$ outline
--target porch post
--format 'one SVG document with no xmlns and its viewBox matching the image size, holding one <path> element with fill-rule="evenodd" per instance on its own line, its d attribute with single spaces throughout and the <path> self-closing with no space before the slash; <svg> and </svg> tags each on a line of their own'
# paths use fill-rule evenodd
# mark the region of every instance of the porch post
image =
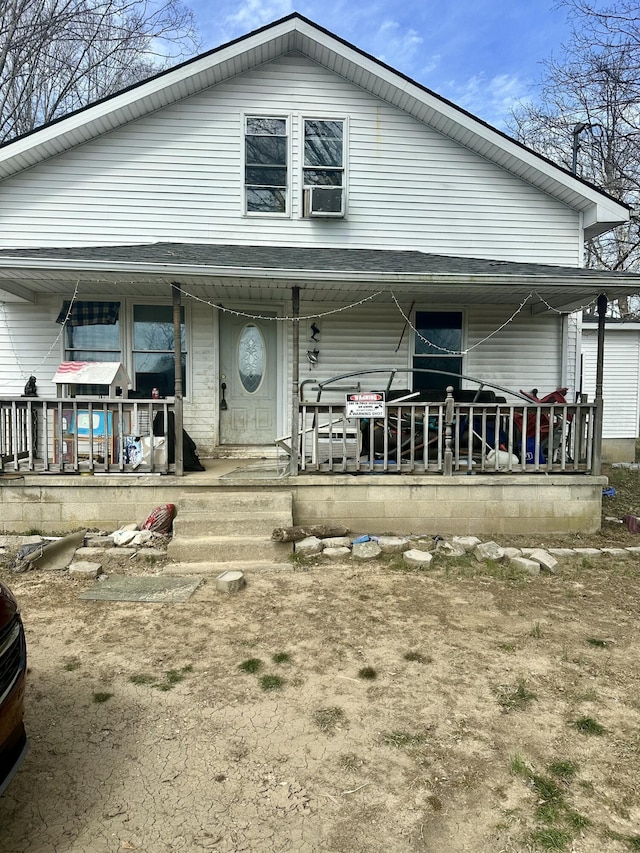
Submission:
<svg viewBox="0 0 640 853">
<path fill-rule="evenodd" d="M 299 325 L 300 289 L 297 285 L 292 290 L 292 316 L 293 320 L 292 369 L 291 404 L 291 450 L 289 472 L 291 476 L 297 476 L 299 464 L 299 447 L 298 443 L 299 423 L 299 368 L 300 332 Z"/>
<path fill-rule="evenodd" d="M 175 473 L 178 477 L 184 474 L 183 462 L 183 392 L 181 346 L 181 296 L 178 284 L 172 283 L 173 320 L 174 334 L 174 353 L 175 383 L 174 387 L 175 407 L 174 421 L 175 425 Z"/>
<path fill-rule="evenodd" d="M 592 470 L 594 475 L 599 475 L 601 472 L 602 450 L 603 415 L 603 384 L 605 329 L 605 319 L 608 301 L 605 294 L 599 294 L 597 303 L 598 319 L 596 376 L 595 395 L 595 407 L 593 461 Z"/>
</svg>

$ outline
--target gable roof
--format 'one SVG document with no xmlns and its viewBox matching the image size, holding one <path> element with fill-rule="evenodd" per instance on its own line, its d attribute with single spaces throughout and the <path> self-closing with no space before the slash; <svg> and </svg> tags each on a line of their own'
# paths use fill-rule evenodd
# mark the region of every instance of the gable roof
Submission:
<svg viewBox="0 0 640 853">
<path fill-rule="evenodd" d="M 277 21 L 156 75 L 140 83 L 49 123 L 0 147 L 0 180 L 126 124 L 286 54 L 300 53 L 377 97 L 401 109 L 448 137 L 582 213 L 586 237 L 594 236 L 628 219 L 629 208 L 589 183 L 562 168 L 425 87 L 297 13 L 293 13 Z"/>
</svg>

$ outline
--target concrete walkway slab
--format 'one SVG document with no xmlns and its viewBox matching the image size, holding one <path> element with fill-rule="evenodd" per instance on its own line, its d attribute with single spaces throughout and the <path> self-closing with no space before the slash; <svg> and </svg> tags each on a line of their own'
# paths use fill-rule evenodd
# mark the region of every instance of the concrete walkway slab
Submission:
<svg viewBox="0 0 640 853">
<path fill-rule="evenodd" d="M 202 582 L 202 578 L 197 578 L 157 576 L 119 576 L 110 578 L 95 585 L 80 595 L 79 599 L 90 600 L 127 601 L 169 603 L 174 603 L 187 601 Z"/>
</svg>

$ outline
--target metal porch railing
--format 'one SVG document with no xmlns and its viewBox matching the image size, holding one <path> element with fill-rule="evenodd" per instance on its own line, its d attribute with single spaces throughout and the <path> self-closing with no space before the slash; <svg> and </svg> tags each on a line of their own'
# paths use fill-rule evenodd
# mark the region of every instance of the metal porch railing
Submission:
<svg viewBox="0 0 640 853">
<path fill-rule="evenodd" d="M 92 401 L 73 398 L 46 399 L 22 397 L 0 398 L 0 472 L 116 473 L 133 472 L 166 473 L 175 470 L 173 459 L 178 458 L 169 442 L 174 442 L 174 403 L 169 401 L 113 398 Z"/>
<path fill-rule="evenodd" d="M 447 475 L 461 472 L 476 473 L 508 472 L 516 474 L 541 472 L 594 473 L 594 445 L 595 403 L 560 404 L 457 403 L 449 393 L 443 403 L 387 403 L 384 417 L 369 419 L 346 418 L 344 404 L 303 403 L 300 407 L 299 471 L 347 472 L 436 473 Z"/>
</svg>

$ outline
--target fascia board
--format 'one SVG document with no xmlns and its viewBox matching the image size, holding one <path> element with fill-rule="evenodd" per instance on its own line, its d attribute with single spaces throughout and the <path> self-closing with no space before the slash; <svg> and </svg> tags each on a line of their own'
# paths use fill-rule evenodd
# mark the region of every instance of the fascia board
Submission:
<svg viewBox="0 0 640 853">
<path fill-rule="evenodd" d="M 0 259 L 0 280 L 4 269 L 15 276 L 16 269 L 41 271 L 52 270 L 73 273 L 103 273 L 139 275 L 205 277 L 214 278 L 262 278 L 269 280 L 326 281 L 347 282 L 424 284 L 435 283 L 455 285 L 459 284 L 469 288 L 495 286 L 507 288 L 516 283 L 537 286 L 548 286 L 579 289 L 590 288 L 630 293 L 640 291 L 640 274 L 617 273 L 614 281 L 611 276 L 599 276 L 596 271 L 591 275 L 579 275 L 571 280 L 561 273 L 545 275 L 535 274 L 480 274 L 429 272 L 380 272 L 369 270 L 338 270 L 241 267 L 226 267 L 209 265 L 160 263 L 146 262 L 69 260 L 5 256 Z"/>
</svg>

